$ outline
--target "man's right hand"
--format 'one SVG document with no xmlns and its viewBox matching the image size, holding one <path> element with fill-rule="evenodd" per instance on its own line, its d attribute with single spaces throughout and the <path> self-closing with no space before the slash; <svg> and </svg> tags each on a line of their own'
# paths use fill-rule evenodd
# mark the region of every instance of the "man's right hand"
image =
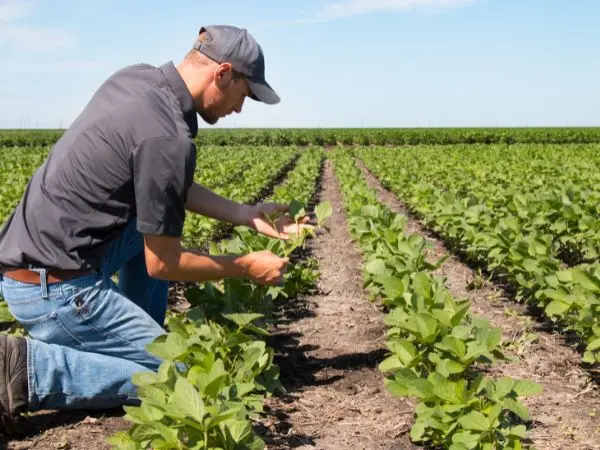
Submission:
<svg viewBox="0 0 600 450">
<path fill-rule="evenodd" d="M 145 257 L 148 274 L 154 278 L 175 281 L 193 281 L 198 282 L 218 280 L 230 277 L 245 277 L 260 285 L 278 285 L 283 284 L 284 276 L 288 262 L 288 258 L 281 258 L 269 251 L 255 252 L 240 256 L 234 255 L 206 255 L 194 250 L 184 250 L 181 245 L 180 239 L 175 237 L 145 235 Z"/>
<path fill-rule="evenodd" d="M 246 276 L 254 282 L 260 285 L 283 285 L 284 277 L 289 260 L 286 258 L 281 258 L 267 250 L 251 253 L 241 256 L 238 260 L 245 270 Z"/>
</svg>

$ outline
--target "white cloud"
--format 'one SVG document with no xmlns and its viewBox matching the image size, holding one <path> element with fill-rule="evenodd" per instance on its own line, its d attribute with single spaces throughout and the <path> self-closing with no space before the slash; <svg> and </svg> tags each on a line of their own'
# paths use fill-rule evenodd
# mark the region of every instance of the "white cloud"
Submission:
<svg viewBox="0 0 600 450">
<path fill-rule="evenodd" d="M 297 23 L 312 23 L 327 22 L 341 18 L 379 12 L 400 12 L 414 10 L 424 10 L 437 12 L 443 10 L 464 6 L 478 0 L 345 0 L 328 4 L 314 14 L 311 18 L 299 19 L 291 21 L 278 21 L 282 24 Z"/>
<path fill-rule="evenodd" d="M 317 15 L 323 18 L 330 19 L 358 15 L 373 12 L 398 11 L 422 8 L 445 9 L 466 5 L 474 0 L 347 0 L 325 6 Z"/>
<path fill-rule="evenodd" d="M 19 25 L 7 24 L 0 27 L 0 46 L 8 46 L 17 50 L 29 52 L 43 52 L 54 49 L 70 46 L 74 44 L 74 40 L 73 36 L 64 30 L 60 29 L 40 28 L 25 27 Z"/>
<path fill-rule="evenodd" d="M 34 5 L 29 1 L 7 0 L 0 2 L 0 23 L 5 23 L 28 16 L 34 9 Z"/>
<path fill-rule="evenodd" d="M 20 51 L 29 52 L 46 52 L 54 49 L 73 46 L 75 42 L 74 37 L 64 29 L 33 27 L 22 24 L 23 19 L 26 19 L 36 12 L 37 5 L 31 1 L 23 0 L 0 0 L 0 47 L 3 47 Z"/>
</svg>

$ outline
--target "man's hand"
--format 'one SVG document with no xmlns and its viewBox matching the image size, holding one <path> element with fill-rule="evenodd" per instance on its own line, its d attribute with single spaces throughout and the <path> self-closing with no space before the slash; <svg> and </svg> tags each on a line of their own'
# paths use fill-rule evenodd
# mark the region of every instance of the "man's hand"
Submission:
<svg viewBox="0 0 600 450">
<path fill-rule="evenodd" d="M 284 215 L 289 209 L 288 205 L 273 203 L 262 203 L 255 205 L 247 205 L 248 213 L 246 224 L 260 233 L 273 238 L 289 239 L 291 235 L 299 235 L 303 229 L 311 230 L 315 228 L 307 222 L 311 219 L 307 216 L 301 219 L 298 224 L 288 215 Z"/>
<path fill-rule="evenodd" d="M 254 282 L 260 285 L 281 285 L 284 281 L 284 276 L 288 262 L 288 258 L 281 258 L 268 251 L 260 251 L 247 254 L 238 258 L 238 262 L 245 268 L 246 277 L 250 278 Z"/>
<path fill-rule="evenodd" d="M 288 262 L 288 258 L 281 258 L 268 251 L 255 252 L 244 255 L 205 255 L 194 250 L 184 250 L 178 238 L 161 236 L 145 235 L 145 257 L 148 273 L 152 278 L 176 281 L 210 281 L 233 277 L 238 278 L 245 277 L 260 285 L 282 285 Z"/>
</svg>

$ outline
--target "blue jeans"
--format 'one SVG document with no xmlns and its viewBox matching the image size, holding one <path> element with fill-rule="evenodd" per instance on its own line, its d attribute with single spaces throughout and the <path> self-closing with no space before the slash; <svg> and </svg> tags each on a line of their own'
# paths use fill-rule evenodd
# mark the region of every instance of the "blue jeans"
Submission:
<svg viewBox="0 0 600 450">
<path fill-rule="evenodd" d="M 46 286 L 22 283 L 0 275 L 0 292 L 5 299 L 11 312 L 28 332 L 28 373 L 30 410 L 49 409 L 106 409 L 128 404 L 139 404 L 131 377 L 136 372 L 157 371 L 161 361 L 145 349 L 146 345 L 165 332 L 162 326 L 167 308 L 168 282 L 151 278 L 147 273 L 143 250 L 143 236 L 136 230 L 135 219 L 109 247 L 100 269 L 97 273 Z M 110 277 L 118 271 L 119 277 L 118 287 Z"/>
</svg>

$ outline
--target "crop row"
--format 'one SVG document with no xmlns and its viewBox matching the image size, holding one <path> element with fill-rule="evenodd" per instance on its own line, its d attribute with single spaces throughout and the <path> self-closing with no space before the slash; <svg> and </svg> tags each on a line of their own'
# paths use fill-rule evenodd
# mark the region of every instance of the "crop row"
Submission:
<svg viewBox="0 0 600 450">
<path fill-rule="evenodd" d="M 360 149 L 357 153 L 385 187 L 395 193 L 432 229 L 444 237 L 448 244 L 463 255 L 473 264 L 482 267 L 498 280 L 515 288 L 517 300 L 526 301 L 538 307 L 563 330 L 575 332 L 586 346 L 583 359 L 586 363 L 600 362 L 600 267 L 597 262 L 568 267 L 557 256 L 554 235 L 551 228 L 555 223 L 550 223 L 550 233 L 538 224 L 547 222 L 550 213 L 538 212 L 537 216 L 519 215 L 506 210 L 499 214 L 493 210 L 494 199 L 492 194 L 469 197 L 462 190 L 436 184 L 439 179 L 446 180 L 444 165 L 431 169 L 438 159 L 422 160 L 420 155 L 397 152 L 392 158 L 389 152 Z M 469 168 L 467 151 L 465 170 L 459 177 L 460 169 L 449 164 L 447 169 L 455 174 L 456 185 L 471 184 L 471 178 L 478 178 Z M 501 177 L 491 175 L 497 163 L 501 174 L 503 165 L 496 160 L 487 158 L 491 168 L 488 185 L 502 185 Z M 554 200 L 564 205 L 563 211 L 573 211 L 572 202 L 567 195 Z M 531 195 L 552 195 L 552 191 L 545 194 L 546 186 L 543 181 Z M 584 169 L 580 167 L 581 180 L 593 177 L 593 168 Z M 488 190 L 483 176 L 478 185 L 484 192 Z M 566 173 L 573 162 L 565 160 L 563 166 Z M 529 165 L 536 167 L 536 159 L 532 156 Z M 510 182 L 505 182 L 503 189 L 510 189 Z M 511 159 L 510 150 L 506 150 L 505 157 Z M 422 155 L 433 155 L 432 151 L 423 151 Z M 592 195 L 581 188 L 582 195 Z M 573 179 L 571 187 L 578 188 Z M 554 173 L 554 169 L 547 168 L 549 173 Z M 537 226 L 529 225 L 534 220 Z M 517 194 L 514 201 L 519 202 Z"/>
<path fill-rule="evenodd" d="M 284 286 L 273 288 L 258 286 L 245 280 L 228 279 L 218 283 L 208 282 L 187 292 L 187 297 L 193 307 L 182 315 L 171 315 L 168 320 L 169 333 L 151 345 L 150 350 L 164 360 L 157 374 L 149 373 L 136 374 L 134 378 L 141 401 L 141 406 L 127 407 L 127 417 L 133 424 L 128 431 L 115 434 L 109 440 L 118 449 L 168 448 L 177 449 L 263 449 L 265 444 L 252 430 L 252 418 L 261 412 L 264 398 L 284 389 L 279 382 L 278 368 L 273 362 L 273 350 L 267 347 L 264 341 L 269 313 L 274 303 L 293 283 L 296 288 L 299 277 L 294 272 L 304 270 L 299 266 L 293 266 L 286 275 Z M 245 253 L 267 248 L 282 256 L 288 255 L 296 248 L 302 245 L 309 233 L 287 241 L 271 239 L 252 233 L 245 227 L 238 227 L 232 238 L 212 247 L 213 253 Z M 311 197 L 316 185 L 322 153 L 316 152 L 304 153 L 288 180 L 308 176 L 299 194 L 305 198 Z M 278 201 L 292 202 L 300 208 L 298 200 L 294 200 L 296 185 L 292 182 L 284 182 L 278 189 Z M 320 227 L 330 211 L 326 204 L 315 209 Z M 290 214 L 298 218 L 302 211 L 292 210 Z"/>
<path fill-rule="evenodd" d="M 466 144 L 481 143 L 485 144 L 502 143 L 508 144 L 521 143 L 600 143 L 600 128 L 581 127 L 571 128 L 346 128 L 317 128 L 307 129 L 285 128 L 263 129 L 200 129 L 196 141 L 199 146 L 212 145 L 224 146 L 229 145 L 273 145 L 277 146 L 292 145 L 367 145 Z M 54 144 L 62 134 L 62 130 L 0 130 L 0 146 L 16 147 L 25 146 L 42 146 Z"/>
<path fill-rule="evenodd" d="M 527 410 L 518 397 L 538 393 L 541 386 L 526 380 L 517 380 L 506 377 L 494 380 L 484 378 L 481 369 L 504 357 L 500 350 L 502 330 L 490 326 L 488 321 L 470 314 L 468 300 L 454 298 L 441 280 L 432 274 L 445 260 L 432 264 L 425 259 L 425 239 L 420 235 L 406 233 L 407 218 L 391 211 L 377 200 L 375 193 L 368 186 L 349 152 L 336 151 L 333 156 L 336 174 L 340 181 L 351 234 L 360 246 L 364 261 L 364 283 L 371 294 L 390 310 L 385 319 L 388 326 L 387 340 L 390 356 L 380 364 L 380 369 L 389 375 L 386 379 L 387 388 L 395 395 L 416 397 L 419 401 L 410 435 L 413 441 L 450 450 L 505 448 L 522 449 L 521 439 L 526 437 L 526 426 L 520 422 L 530 420 Z"/>
<path fill-rule="evenodd" d="M 402 160 L 401 171 L 394 174 L 396 178 L 411 178 L 424 187 L 425 179 L 433 187 L 444 191 L 448 198 L 459 198 L 470 206 L 469 216 L 472 220 L 479 219 L 494 225 L 501 219 L 509 220 L 526 232 L 533 231 L 551 236 L 553 243 L 553 254 L 570 264 L 597 260 L 600 255 L 600 188 L 600 175 L 596 169 L 600 162 L 599 145 L 517 145 L 512 147 L 502 146 L 455 146 L 444 148 L 426 147 L 399 149 L 377 149 L 372 152 L 362 149 L 361 154 L 370 154 L 369 158 L 381 165 L 388 160 Z"/>
</svg>

